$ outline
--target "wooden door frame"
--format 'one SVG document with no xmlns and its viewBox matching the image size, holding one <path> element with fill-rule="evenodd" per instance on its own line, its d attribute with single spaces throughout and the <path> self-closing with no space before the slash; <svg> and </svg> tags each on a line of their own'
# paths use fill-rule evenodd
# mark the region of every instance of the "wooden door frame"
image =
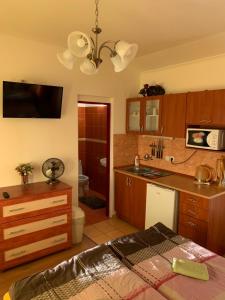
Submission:
<svg viewBox="0 0 225 300">
<path fill-rule="evenodd" d="M 80 102 L 81 103 L 84 104 L 88 104 L 105 105 L 107 108 L 107 125 L 106 144 L 106 179 L 107 183 L 106 192 L 106 216 L 109 217 L 109 209 L 110 191 L 110 152 L 111 134 L 110 130 L 111 124 L 111 103 L 102 102 L 82 101 L 78 101 L 78 106 Z"/>
</svg>

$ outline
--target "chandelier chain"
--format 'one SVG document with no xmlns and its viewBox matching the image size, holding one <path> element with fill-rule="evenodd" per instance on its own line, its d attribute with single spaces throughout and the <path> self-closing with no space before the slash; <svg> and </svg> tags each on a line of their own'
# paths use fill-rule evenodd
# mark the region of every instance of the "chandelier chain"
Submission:
<svg viewBox="0 0 225 300">
<path fill-rule="evenodd" d="M 95 12 L 96 18 L 95 25 L 97 29 L 98 27 L 98 21 L 99 11 L 98 7 L 99 3 L 99 0 L 95 0 L 96 7 Z"/>
</svg>

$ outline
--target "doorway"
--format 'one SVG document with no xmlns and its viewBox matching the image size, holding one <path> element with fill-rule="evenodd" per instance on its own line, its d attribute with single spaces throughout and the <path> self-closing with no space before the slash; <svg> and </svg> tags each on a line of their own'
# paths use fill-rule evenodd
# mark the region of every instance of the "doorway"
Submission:
<svg viewBox="0 0 225 300">
<path fill-rule="evenodd" d="M 79 172 L 79 206 L 85 211 L 85 225 L 90 225 L 107 219 L 109 215 L 109 204 L 110 164 L 109 160 L 110 158 L 110 116 L 111 108 L 109 103 L 78 101 L 78 138 Z"/>
</svg>

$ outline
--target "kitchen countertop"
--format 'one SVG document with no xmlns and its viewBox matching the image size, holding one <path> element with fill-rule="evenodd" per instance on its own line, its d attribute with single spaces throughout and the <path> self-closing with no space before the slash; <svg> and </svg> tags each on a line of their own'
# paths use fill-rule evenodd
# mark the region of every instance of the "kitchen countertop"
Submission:
<svg viewBox="0 0 225 300">
<path fill-rule="evenodd" d="M 143 180 L 147 182 L 155 184 L 180 191 L 189 193 L 198 196 L 203 197 L 209 199 L 215 198 L 222 195 L 223 193 L 225 197 L 225 187 L 221 186 L 219 186 L 215 183 L 213 183 L 209 185 L 199 185 L 194 183 L 194 177 L 178 174 L 174 174 L 162 177 L 152 179 L 146 178 L 128 171 L 124 170 L 124 167 L 117 167 L 119 168 L 115 168 L 115 172 L 123 173 Z"/>
</svg>

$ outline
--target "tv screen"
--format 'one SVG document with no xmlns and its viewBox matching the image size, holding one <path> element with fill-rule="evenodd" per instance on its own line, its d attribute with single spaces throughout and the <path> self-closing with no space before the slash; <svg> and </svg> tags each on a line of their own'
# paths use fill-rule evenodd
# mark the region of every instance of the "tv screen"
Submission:
<svg viewBox="0 0 225 300">
<path fill-rule="evenodd" d="M 3 117 L 6 118 L 61 118 L 61 107 L 62 101 L 63 87 L 23 83 L 3 81 Z"/>
</svg>

